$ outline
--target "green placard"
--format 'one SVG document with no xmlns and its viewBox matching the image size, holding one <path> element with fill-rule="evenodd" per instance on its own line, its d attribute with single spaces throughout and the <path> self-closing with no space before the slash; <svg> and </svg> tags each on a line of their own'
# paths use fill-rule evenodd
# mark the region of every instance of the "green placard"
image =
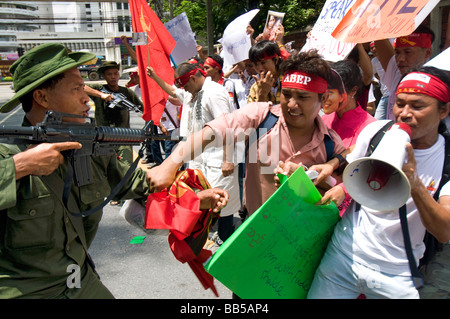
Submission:
<svg viewBox="0 0 450 319">
<path fill-rule="evenodd" d="M 332 233 L 335 225 L 340 218 L 338 209 L 334 203 L 318 206 L 314 205 L 322 197 L 301 166 L 295 173 L 291 175 L 267 201 L 238 228 L 229 239 L 227 239 L 206 264 L 205 269 L 213 276 L 241 298 L 250 299 L 282 299 L 305 298 L 311 284 L 315 271 L 319 264 Z"/>
</svg>

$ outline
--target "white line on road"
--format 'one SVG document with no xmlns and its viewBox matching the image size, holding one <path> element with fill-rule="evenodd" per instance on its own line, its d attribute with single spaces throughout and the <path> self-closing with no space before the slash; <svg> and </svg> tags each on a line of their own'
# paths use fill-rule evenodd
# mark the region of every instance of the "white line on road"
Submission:
<svg viewBox="0 0 450 319">
<path fill-rule="evenodd" d="M 1 119 L 0 124 L 2 124 L 7 121 L 7 120 L 21 109 L 22 108 L 17 107 L 19 108 L 16 108 L 16 110 L 7 116 L 2 120 Z"/>
</svg>

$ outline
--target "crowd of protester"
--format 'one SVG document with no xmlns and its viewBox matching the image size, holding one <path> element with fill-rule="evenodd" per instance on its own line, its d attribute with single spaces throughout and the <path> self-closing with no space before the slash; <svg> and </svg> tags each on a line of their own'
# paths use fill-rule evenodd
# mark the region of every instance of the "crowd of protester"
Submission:
<svg viewBox="0 0 450 319">
<path fill-rule="evenodd" d="M 278 174 L 290 175 L 300 167 L 318 171 L 317 185 L 331 174 L 337 180 L 336 186 L 326 189 L 319 188 L 323 196 L 320 204 L 332 199 L 341 216 L 309 291 L 308 298 L 448 298 L 450 290 L 448 279 L 450 228 L 450 185 L 445 177 L 448 137 L 450 81 L 448 72 L 436 68 L 423 66 L 432 56 L 433 32 L 423 25 L 407 36 L 356 45 L 347 59 L 332 63 L 326 60 L 315 50 L 300 52 L 284 45 L 284 27 L 280 23 L 274 32 L 261 34 L 253 39 L 253 28 L 247 28 L 252 44 L 247 59 L 226 67 L 220 52 L 207 55 L 201 46 L 196 47 L 200 54 L 176 66 L 174 84 L 165 83 L 150 65 L 146 74 L 170 96 L 155 133 L 185 137 L 185 142 L 153 142 L 142 162 L 150 167 L 136 170 L 111 203 L 117 204 L 127 200 L 137 200 L 144 211 L 147 195 L 168 188 L 174 181 L 179 170 L 194 169 L 204 175 L 212 188 L 197 193 L 202 207 L 221 212 L 212 241 L 219 246 L 276 191 L 280 184 Z M 5 172 L 0 179 L 0 297 L 29 297 L 108 298 L 113 296 L 99 279 L 87 250 L 96 233 L 102 210 L 75 222 L 66 216 L 65 203 L 58 202 L 59 192 L 47 183 L 62 182 L 67 166 L 60 152 L 81 147 L 77 142 L 38 145 L 29 149 L 0 144 L 0 164 Z M 30 50 L 13 65 L 15 97 L 0 107 L 0 112 L 8 112 L 21 103 L 25 111 L 24 127 L 40 123 L 47 109 L 84 116 L 89 95 L 95 103 L 95 118 L 99 125 L 129 128 L 129 110 L 108 107 L 115 93 L 120 92 L 141 109 L 139 77 L 136 70 L 130 74 L 131 81 L 124 87 L 118 85 L 120 65 L 113 61 L 104 61 L 100 70 L 107 84 L 85 86 L 76 67 L 92 59 L 92 53 L 69 53 L 61 44 L 46 44 Z M 379 212 L 351 199 L 342 180 L 342 170 L 345 165 L 365 156 L 372 139 L 388 123 L 405 123 L 411 128 L 411 142 L 406 145 L 407 157 L 403 168 L 411 188 L 406 210 L 411 236 L 413 258 L 419 267 L 426 286 L 420 290 L 413 281 L 397 210 Z M 117 155 L 92 158 L 94 183 L 86 186 L 72 185 L 71 193 L 81 210 L 95 207 L 122 178 L 133 161 L 131 147 L 116 148 Z M 80 266 L 82 289 L 72 290 L 67 287 L 67 265 L 74 261 Z M 421 262 L 427 247 L 424 241 L 425 234 L 431 234 L 441 248 L 427 261 Z M 255 145 L 249 145 L 249 139 L 243 132 L 263 128 L 268 132 L 257 137 Z M 43 70 L 44 77 L 23 72 L 34 68 Z M 123 41 L 132 57 L 137 58 L 124 37 Z"/>
</svg>

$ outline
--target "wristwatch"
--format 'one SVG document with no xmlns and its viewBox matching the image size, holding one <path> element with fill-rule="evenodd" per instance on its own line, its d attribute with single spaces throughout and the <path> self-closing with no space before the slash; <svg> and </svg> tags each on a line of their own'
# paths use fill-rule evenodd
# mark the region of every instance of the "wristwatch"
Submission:
<svg viewBox="0 0 450 319">
<path fill-rule="evenodd" d="M 331 159 L 337 158 L 339 161 L 339 165 L 337 169 L 341 169 L 347 164 L 348 164 L 346 160 L 343 156 L 339 154 L 336 154 L 332 156 Z"/>
</svg>

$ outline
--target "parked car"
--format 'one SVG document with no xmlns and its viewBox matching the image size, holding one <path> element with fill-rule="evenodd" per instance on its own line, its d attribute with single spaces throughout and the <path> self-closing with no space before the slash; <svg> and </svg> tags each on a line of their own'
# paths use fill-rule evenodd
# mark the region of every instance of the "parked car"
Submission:
<svg viewBox="0 0 450 319">
<path fill-rule="evenodd" d="M 89 64 L 82 65 L 78 67 L 82 76 L 82 77 L 86 77 L 90 80 L 93 81 L 100 80 L 101 76 L 98 72 L 98 68 L 101 66 L 102 62 L 99 58 L 95 58 L 94 60 L 88 62 Z"/>
<path fill-rule="evenodd" d="M 98 68 L 98 66 L 80 66 L 79 69 L 82 76 L 83 77 L 87 77 L 89 80 L 94 81 L 99 80 L 101 77 L 101 75 L 97 72 Z"/>
</svg>

